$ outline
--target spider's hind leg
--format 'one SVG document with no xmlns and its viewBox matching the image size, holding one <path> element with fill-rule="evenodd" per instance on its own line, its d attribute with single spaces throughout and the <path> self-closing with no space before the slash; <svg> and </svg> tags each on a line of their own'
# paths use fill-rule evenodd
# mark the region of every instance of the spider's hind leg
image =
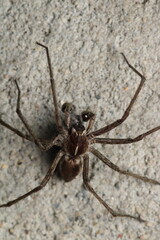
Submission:
<svg viewBox="0 0 160 240">
<path fill-rule="evenodd" d="M 2 204 L 1 203 L 0 208 L 7 207 L 9 207 L 15 204 L 21 200 L 24 199 L 29 196 L 36 192 L 40 191 L 43 187 L 44 188 L 50 179 L 56 168 L 58 164 L 61 159 L 62 155 L 62 153 L 60 150 L 53 162 L 44 178 L 39 185 L 30 191 L 23 195 L 22 195 L 19 197 L 4 204 Z"/>
<path fill-rule="evenodd" d="M 109 207 L 109 206 L 95 191 L 91 186 L 89 183 L 88 173 L 89 171 L 89 158 L 87 154 L 83 157 L 83 180 L 84 184 L 88 190 L 92 193 L 97 200 L 110 212 L 113 217 L 125 217 L 132 218 L 141 222 L 145 222 L 145 220 L 144 220 L 138 216 L 138 217 L 123 213 L 116 212 L 116 211 Z"/>
</svg>

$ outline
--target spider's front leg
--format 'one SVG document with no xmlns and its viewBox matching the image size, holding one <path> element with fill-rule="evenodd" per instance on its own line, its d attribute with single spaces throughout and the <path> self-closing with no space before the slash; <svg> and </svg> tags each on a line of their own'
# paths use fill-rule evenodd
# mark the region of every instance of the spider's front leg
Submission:
<svg viewBox="0 0 160 240">
<path fill-rule="evenodd" d="M 13 132 L 19 136 L 23 138 L 32 142 L 34 141 L 36 137 L 33 137 L 34 135 L 32 131 L 28 125 L 26 121 L 22 115 L 20 108 L 20 89 L 16 80 L 15 79 L 15 83 L 18 90 L 18 95 L 17 104 L 16 111 L 21 120 L 23 119 L 23 124 L 25 121 L 25 126 L 29 132 L 30 134 L 31 135 L 24 134 L 20 131 L 17 129 L 13 127 L 12 126 L 1 119 L 0 120 L 0 124 Z"/>
<path fill-rule="evenodd" d="M 65 131 L 64 130 L 62 126 L 62 123 L 60 117 L 57 101 L 56 91 L 55 82 L 53 75 L 53 73 L 51 65 L 51 61 L 48 47 L 38 42 L 35 43 L 45 49 L 47 58 L 48 68 L 49 68 L 50 82 L 52 91 L 53 103 L 54 103 L 55 115 L 57 128 L 61 133 Z"/>
<path fill-rule="evenodd" d="M 125 111 L 122 117 L 114 122 L 100 129 L 90 133 L 89 135 L 92 136 L 97 136 L 105 133 L 115 128 L 124 122 L 129 115 L 132 108 L 139 94 L 139 92 L 140 92 L 145 81 L 146 80 L 144 76 L 131 65 L 128 61 L 124 54 L 122 52 L 122 57 L 123 55 L 124 59 L 129 67 L 130 68 L 141 78 L 141 81 L 134 95 Z"/>
<path fill-rule="evenodd" d="M 18 84 L 16 80 L 15 81 L 15 82 L 18 92 L 17 104 L 16 108 L 16 112 L 18 115 L 20 119 L 30 134 L 34 140 L 35 143 L 39 146 L 42 151 L 45 151 L 46 149 L 41 142 L 39 138 L 37 138 L 37 137 L 33 132 L 27 121 L 23 115 L 20 108 L 20 104 L 21 92 Z"/>
<path fill-rule="evenodd" d="M 16 80 L 15 79 L 15 83 L 18 90 L 18 95 L 17 102 L 16 111 L 19 117 L 28 131 L 30 135 L 24 134 L 22 132 L 15 128 L 10 125 L 1 119 L 0 120 L 0 124 L 13 132 L 19 136 L 23 138 L 32 142 L 35 142 L 42 151 L 46 151 L 48 150 L 55 145 L 55 143 L 59 137 L 60 136 L 55 137 L 51 139 L 50 140 L 37 138 L 37 137 L 33 132 L 31 128 L 27 122 L 27 121 L 22 114 L 20 107 L 20 102 L 21 92 L 18 84 Z"/>
<path fill-rule="evenodd" d="M 33 141 L 32 137 L 26 134 L 24 134 L 17 129 L 13 127 L 7 123 L 5 122 L 1 119 L 0 120 L 0 124 L 13 132 L 19 136 L 23 138 L 32 142 L 33 142 Z"/>
</svg>

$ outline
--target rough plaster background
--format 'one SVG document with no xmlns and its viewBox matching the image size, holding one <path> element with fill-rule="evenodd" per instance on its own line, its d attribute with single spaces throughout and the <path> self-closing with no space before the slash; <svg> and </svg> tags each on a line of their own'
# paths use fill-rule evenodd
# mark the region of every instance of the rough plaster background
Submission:
<svg viewBox="0 0 160 240">
<path fill-rule="evenodd" d="M 106 136 L 115 137 L 134 137 L 160 124 L 160 1 L 135 1 L 111 0 L 87 1 L 49 1 L 45 0 L 27 1 L 1 0 L 1 55 L 0 110 L 1 118 L 24 132 L 26 132 L 15 111 L 17 93 L 13 79 L 17 79 L 22 91 L 22 109 L 36 135 L 43 136 L 51 132 L 54 116 L 45 51 L 35 44 L 36 41 L 46 44 L 50 50 L 54 75 L 56 81 L 57 93 L 60 105 L 66 101 L 73 101 L 79 111 L 84 110 L 88 107 L 97 114 L 95 129 L 99 128 L 121 117 L 136 89 L 140 80 L 127 66 L 119 52 L 124 52 L 130 62 L 146 76 L 147 80 L 139 98 L 134 107 L 130 116 L 123 125 L 112 131 Z M 0 239 L 10 240 L 14 239 L 37 240 L 50 239 L 59 240 L 102 239 L 109 240 L 120 239 L 127 240 L 131 239 L 150 240 L 159 239 L 160 229 L 160 188 L 113 172 L 92 156 L 90 155 L 91 169 L 91 182 L 96 190 L 110 206 L 134 215 L 139 214 L 149 222 L 140 223 L 130 219 L 114 218 L 107 212 L 91 194 L 84 189 L 81 176 L 69 183 L 65 183 L 56 177 L 52 178 L 47 186 L 40 192 L 10 208 L 0 210 Z M 48 154 L 40 152 L 34 144 L 23 140 L 0 125 L 0 203 L 3 203 L 28 191 L 38 185 L 48 169 Z M 122 146 L 105 146 L 97 145 L 96 147 L 118 166 L 158 180 L 160 176 L 159 148 L 160 131 L 138 143 Z"/>
</svg>

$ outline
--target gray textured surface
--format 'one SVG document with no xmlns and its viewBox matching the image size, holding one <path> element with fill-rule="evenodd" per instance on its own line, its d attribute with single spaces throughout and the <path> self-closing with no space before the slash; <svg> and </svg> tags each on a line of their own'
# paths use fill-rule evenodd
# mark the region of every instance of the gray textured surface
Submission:
<svg viewBox="0 0 160 240">
<path fill-rule="evenodd" d="M 160 7 L 159 1 L 149 0 L 145 5 L 140 1 L 124 1 L 120 0 L 112 1 L 59 1 L 55 4 L 54 1 L 38 0 L 33 3 L 29 1 L 14 1 L 2 0 L 1 15 L 1 71 L 0 94 L 0 113 L 3 119 L 24 131 L 23 127 L 15 114 L 16 90 L 12 79 L 17 78 L 22 91 L 22 107 L 26 117 L 35 132 L 41 136 L 52 121 L 52 107 L 51 94 L 45 54 L 42 48 L 35 45 L 36 40 L 49 46 L 60 104 L 66 101 L 73 101 L 80 112 L 88 107 L 96 112 L 97 116 L 95 127 L 98 128 L 117 119 L 122 115 L 140 80 L 137 76 L 129 70 L 119 52 L 124 52 L 131 63 L 145 74 L 147 81 L 136 104 L 133 109 L 131 115 L 122 126 L 110 132 L 108 136 L 119 137 L 135 136 L 158 125 L 160 121 Z M 92 156 L 90 156 L 91 163 L 96 163 L 93 172 L 92 184 L 105 201 L 115 209 L 120 209 L 131 214 L 139 214 L 148 221 L 145 225 L 129 219 L 114 218 L 83 188 L 81 176 L 67 184 L 53 177 L 49 184 L 42 191 L 10 208 L 0 210 L 0 239 L 10 240 L 15 239 L 37 240 L 50 239 L 58 240 L 123 239 L 158 240 L 160 231 L 160 188 L 113 172 Z M 0 125 L 0 203 L 4 202 L 28 191 L 39 183 L 49 167 L 46 163 L 47 155 L 40 152 L 34 144 L 24 141 Z M 138 143 L 124 146 L 97 146 L 97 148 L 117 164 L 123 168 L 158 179 L 160 175 L 160 164 L 159 160 L 160 152 L 160 131 Z"/>
</svg>

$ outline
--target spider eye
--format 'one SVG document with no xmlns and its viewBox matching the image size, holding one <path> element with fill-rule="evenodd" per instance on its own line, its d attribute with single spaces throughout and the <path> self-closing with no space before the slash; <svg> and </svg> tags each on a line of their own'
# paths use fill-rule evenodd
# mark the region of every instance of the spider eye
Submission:
<svg viewBox="0 0 160 240">
<path fill-rule="evenodd" d="M 65 112 L 70 113 L 75 111 L 75 106 L 71 103 L 70 103 L 67 102 L 63 104 L 61 108 L 62 112 L 67 113 Z"/>
<path fill-rule="evenodd" d="M 90 119 L 95 117 L 95 114 L 89 111 L 84 111 L 83 113 L 82 111 L 81 117 L 82 115 L 82 120 L 85 122 L 89 121 Z"/>
</svg>

